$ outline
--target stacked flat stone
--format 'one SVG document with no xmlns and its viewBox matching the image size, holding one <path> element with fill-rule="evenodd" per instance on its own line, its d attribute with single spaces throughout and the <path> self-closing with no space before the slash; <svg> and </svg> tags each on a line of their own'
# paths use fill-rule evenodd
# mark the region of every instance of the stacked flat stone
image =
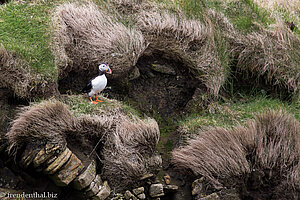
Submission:
<svg viewBox="0 0 300 200">
<path fill-rule="evenodd" d="M 142 200 L 146 199 L 146 196 L 144 192 L 145 191 L 144 187 L 139 187 L 134 189 L 133 188 L 132 192 L 128 190 L 125 192 L 124 196 L 126 200 Z"/>
<path fill-rule="evenodd" d="M 105 200 L 110 195 L 111 191 L 107 181 L 102 182 L 102 180 L 100 176 L 96 174 L 96 162 L 92 161 L 84 170 L 84 166 L 80 159 L 67 147 L 63 148 L 56 146 L 52 144 L 46 144 L 44 148 L 37 149 L 30 146 L 26 148 L 23 154 L 20 162 L 23 167 L 28 167 L 32 162 L 37 172 L 38 171 L 43 171 L 43 173 L 47 174 L 52 181 L 58 186 L 65 186 L 70 185 L 77 190 L 82 191 L 84 195 L 93 200 Z"/>
</svg>

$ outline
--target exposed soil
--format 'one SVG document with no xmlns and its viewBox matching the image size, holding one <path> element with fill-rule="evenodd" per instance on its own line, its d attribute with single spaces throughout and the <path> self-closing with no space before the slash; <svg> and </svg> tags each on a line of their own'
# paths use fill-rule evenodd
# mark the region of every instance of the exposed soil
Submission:
<svg viewBox="0 0 300 200">
<path fill-rule="evenodd" d="M 0 5 L 3 4 L 8 3 L 10 1 L 8 0 L 0 0 Z"/>
<path fill-rule="evenodd" d="M 93 76 L 88 76 L 87 74 L 89 73 L 80 73 L 73 71 L 72 71 L 68 73 L 68 76 L 67 76 L 62 79 L 60 79 L 58 83 L 59 83 L 58 90 L 59 90 L 61 94 L 70 94 L 74 93 L 77 94 L 81 93 L 81 91 L 86 85 Z M 96 77 L 96 74 L 95 75 Z"/>
<path fill-rule="evenodd" d="M 260 94 L 269 96 L 273 98 L 278 98 L 284 101 L 288 101 L 292 100 L 293 96 L 293 92 L 283 88 L 277 84 L 273 83 L 268 83 L 266 75 L 257 76 L 257 74 L 253 72 L 242 72 L 237 69 L 235 64 L 233 62 L 233 66 L 231 68 L 231 72 L 232 72 L 225 86 L 225 90 L 223 90 L 222 95 L 227 96 L 234 95 L 238 93 L 243 93 L 253 95 Z"/>
<path fill-rule="evenodd" d="M 15 114 L 15 109 L 16 111 L 17 107 L 23 106 L 27 106 L 30 104 L 29 103 L 26 99 L 22 99 L 15 97 L 11 91 L 5 88 L 0 88 L 0 134 L 3 134 L 7 132 L 8 130 L 9 125 L 10 121 L 14 118 Z"/>
<path fill-rule="evenodd" d="M 163 117 L 167 117 L 175 114 L 183 110 L 194 94 L 196 88 L 201 86 L 199 81 L 191 75 L 187 66 L 185 66 L 181 63 L 176 62 L 161 57 L 160 54 L 154 54 L 151 56 L 144 56 L 140 58 L 136 65 L 139 71 L 139 77 L 132 80 L 130 78 L 118 79 L 110 79 L 108 74 L 108 82 L 107 89 L 103 91 L 111 98 L 115 98 L 119 100 L 128 99 L 133 106 L 142 112 L 152 115 L 156 112 Z M 89 73 L 71 71 L 67 76 L 59 81 L 59 90 L 61 94 L 70 93 L 80 93 L 82 89 L 89 81 L 93 76 L 89 75 Z M 155 69 L 155 66 L 159 66 L 165 70 Z"/>
<path fill-rule="evenodd" d="M 188 102 L 192 97 L 196 89 L 200 85 L 199 81 L 192 76 L 187 67 L 180 63 L 165 59 L 158 54 L 153 54 L 155 55 L 141 57 L 136 65 L 140 73 L 140 77 L 129 82 L 129 89 L 128 94 L 129 98 L 137 103 L 140 111 L 152 114 L 156 111 L 162 115 L 162 117 L 167 117 L 179 111 L 182 111 Z M 166 68 L 166 73 L 155 70 L 155 66 L 162 66 Z"/>
</svg>

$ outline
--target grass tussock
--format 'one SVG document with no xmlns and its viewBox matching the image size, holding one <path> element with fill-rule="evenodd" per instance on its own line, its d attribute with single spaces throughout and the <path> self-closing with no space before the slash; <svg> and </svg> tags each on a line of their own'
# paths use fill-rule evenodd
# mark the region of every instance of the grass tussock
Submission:
<svg viewBox="0 0 300 200">
<path fill-rule="evenodd" d="M 279 18 L 284 21 L 292 22 L 295 24 L 296 28 L 295 32 L 299 34 L 300 34 L 299 25 L 300 27 L 300 9 L 299 11 L 300 6 L 300 2 L 296 0 L 285 1 L 283 0 L 255 0 L 253 1 L 259 5 L 259 6 L 271 11 L 272 16 L 278 20 L 278 18 Z"/>
<path fill-rule="evenodd" d="M 9 52 L 3 47 L 0 46 L 0 86 L 6 88 L 7 88 L 20 98 L 31 98 L 41 96 L 45 97 L 46 96 L 55 95 L 58 93 L 57 88 L 57 84 L 50 79 L 44 77 L 40 74 L 33 72 L 30 68 L 27 62 L 19 58 L 16 54 Z"/>
<path fill-rule="evenodd" d="M 29 143 L 37 143 L 42 142 L 41 145 L 48 143 L 56 144 L 62 146 L 69 145 L 77 151 L 83 151 L 85 155 L 89 155 L 98 142 L 101 143 L 96 151 L 101 159 L 101 168 L 102 177 L 108 180 L 111 186 L 119 190 L 130 187 L 138 182 L 139 178 L 157 168 L 162 163 L 158 163 L 155 166 L 151 165 L 153 159 L 155 159 L 155 148 L 159 139 L 159 130 L 156 121 L 152 119 L 146 119 L 142 120 L 133 116 L 126 115 L 122 108 L 118 106 L 104 112 L 100 105 L 88 114 L 84 112 L 74 116 L 74 109 L 59 101 L 55 100 L 42 102 L 28 107 L 24 107 L 13 122 L 10 131 L 6 134 L 10 145 L 9 149 L 14 153 Z M 72 103 L 72 97 L 68 97 L 61 101 Z M 89 104 L 88 100 L 86 99 L 81 102 L 82 105 Z M 81 98 L 75 98 L 76 102 Z"/>
<path fill-rule="evenodd" d="M 299 95 L 300 83 L 300 74 L 299 70 L 300 60 L 300 52 L 298 47 L 300 44 L 300 39 L 296 36 L 281 23 L 276 24 L 272 30 L 261 29 L 259 32 L 254 32 L 243 37 L 236 37 L 233 46 L 234 47 L 233 51 L 237 60 L 237 70 L 243 72 L 243 76 L 248 77 L 256 77 L 253 79 L 259 80 L 259 77 L 262 77 L 265 83 L 272 86 L 277 86 L 288 91 L 295 96 Z"/>
<path fill-rule="evenodd" d="M 109 64 L 114 72 L 114 76 L 124 76 L 135 64 L 145 48 L 145 44 L 143 36 L 141 33 L 133 28 L 129 28 L 119 22 L 112 16 L 92 3 L 82 4 L 69 3 L 71 4 L 63 4 L 57 8 L 53 16 L 55 32 L 54 40 L 56 44 L 55 46 L 57 59 L 58 57 L 61 62 L 70 62 L 67 60 L 71 60 L 71 64 L 60 67 L 61 76 L 63 76 L 70 71 L 81 72 L 97 73 L 97 67 L 100 63 L 105 62 Z"/>
<path fill-rule="evenodd" d="M 251 83 L 264 82 L 270 88 L 279 88 L 286 91 L 294 97 L 299 96 L 299 75 L 300 55 L 299 46 L 300 40 L 298 35 L 290 30 L 283 19 L 272 16 L 263 8 L 261 8 L 259 3 L 251 1 L 203 1 L 197 5 L 192 1 L 184 0 L 172 2 L 177 5 L 177 9 L 173 10 L 173 14 L 156 11 L 156 15 L 152 15 L 153 11 L 143 14 L 147 17 L 140 17 L 137 22 L 143 22 L 141 28 L 146 35 L 151 35 L 146 37 L 151 47 L 151 40 L 156 37 L 161 41 L 171 41 L 171 45 L 164 45 L 152 43 L 152 49 L 156 48 L 163 52 L 172 52 L 173 57 L 181 59 L 183 63 L 196 70 L 198 75 L 209 90 L 211 94 L 218 95 L 220 90 L 228 78 L 230 73 L 237 73 L 243 79 L 251 77 Z M 284 8 L 293 14 L 299 12 L 295 8 L 298 3 L 290 2 Z M 205 30 L 200 31 L 201 35 L 205 42 L 194 42 L 188 37 L 199 34 L 198 30 Z M 200 16 L 194 15 L 187 20 L 188 13 L 194 13 L 193 9 L 196 9 Z M 189 25 L 193 20 L 202 25 L 201 28 Z M 193 30 L 194 34 L 186 34 L 186 30 Z M 180 37 L 176 37 L 175 32 L 179 33 Z M 234 67 L 234 70 L 230 69 L 230 65 Z M 166 5 L 171 4 L 170 2 L 165 2 Z M 194 52 L 189 51 L 193 48 Z"/>
<path fill-rule="evenodd" d="M 60 65 L 61 78 L 71 71 L 96 73 L 96 67 L 99 63 L 104 61 L 112 65 L 116 77 L 126 75 L 142 55 L 150 55 L 154 53 L 160 53 L 163 57 L 180 62 L 197 78 L 205 85 L 210 96 L 217 97 L 229 79 L 231 73 L 243 77 L 239 79 L 250 78 L 252 83 L 258 83 L 265 82 L 268 87 L 283 89 L 293 96 L 299 95 L 299 70 L 300 52 L 297 47 L 300 43 L 299 37 L 290 31 L 282 21 L 270 26 L 271 21 L 267 21 L 267 14 L 252 1 L 240 2 L 238 8 L 234 7 L 233 2 L 215 3 L 204 2 L 197 4 L 195 8 L 200 12 L 194 17 L 189 16 L 187 11 L 195 4 L 188 1 L 163 3 L 158 3 L 139 0 L 112 0 L 103 4 L 101 8 L 91 3 L 87 4 L 64 4 L 58 7 L 53 15 L 55 31 L 56 57 L 65 64 Z M 251 20 L 247 26 L 251 31 L 240 31 L 244 24 L 243 19 L 252 13 L 256 16 L 257 20 Z M 235 9 L 242 10 L 247 7 L 247 13 L 238 13 L 236 17 L 232 11 Z M 127 19 L 123 22 L 126 26 L 120 23 L 122 16 Z M 114 11 L 105 11 L 111 5 Z M 241 25 L 237 29 L 237 22 Z M 221 11 L 224 6 L 225 12 Z M 229 67 L 233 67 L 234 71 Z"/>
<path fill-rule="evenodd" d="M 207 177 L 216 188 L 221 187 L 238 187 L 242 190 L 244 189 L 249 191 L 264 187 L 268 184 L 267 194 L 275 199 L 289 196 L 286 191 L 290 191 L 292 195 L 296 195 L 295 191 L 300 187 L 298 179 L 299 173 L 300 147 L 300 124 L 295 118 L 281 111 L 270 111 L 258 116 L 244 127 L 240 126 L 230 130 L 222 129 L 216 129 L 200 133 L 197 137 L 189 141 L 187 145 L 177 149 L 172 152 L 172 161 L 178 168 L 190 169 L 196 176 L 201 175 Z M 234 184 L 239 183 L 239 185 Z M 241 187 L 246 186 L 246 188 Z"/>
<path fill-rule="evenodd" d="M 21 97 L 25 97 L 29 95 L 28 92 L 30 91 L 30 87 L 32 79 L 31 75 L 26 68 L 26 66 L 24 62 L 14 56 L 10 53 L 4 48 L 0 46 L 0 83 L 2 87 L 8 88 L 13 91 L 17 96 Z"/>
<path fill-rule="evenodd" d="M 19 149 L 25 144 L 32 143 L 37 143 L 48 142 L 64 146 L 66 142 L 65 137 L 65 131 L 68 130 L 73 129 L 75 124 L 75 119 L 72 114 L 63 103 L 57 101 L 49 102 L 47 101 L 40 104 L 30 107 L 25 107 L 20 110 L 17 115 L 15 120 L 12 122 L 12 126 L 7 134 L 8 139 L 10 144 L 9 150 L 15 152 Z"/>
<path fill-rule="evenodd" d="M 135 14 L 143 10 L 147 10 L 152 9 L 157 6 L 156 5 L 150 1 L 146 0 L 109 0 L 108 2 L 109 4 L 114 6 L 118 12 L 124 15 L 130 15 Z"/>
<path fill-rule="evenodd" d="M 178 61 L 183 63 L 184 67 L 190 68 L 192 73 L 206 85 L 211 95 L 217 96 L 221 87 L 226 79 L 226 74 L 220 60 L 214 41 L 213 27 L 209 20 L 205 23 L 203 23 L 198 20 L 192 19 L 188 19 L 181 13 L 174 13 L 164 10 L 162 11 L 141 12 L 138 18 L 137 23 L 144 34 L 149 46 L 146 50 L 145 53 L 151 54 L 153 52 L 161 52 L 163 56 L 169 59 Z"/>
<path fill-rule="evenodd" d="M 142 176 L 148 173 L 150 169 L 156 169 L 162 164 L 158 162 L 156 166 L 151 166 L 151 161 L 156 157 L 154 157 L 156 146 L 159 140 L 159 129 L 155 120 L 151 119 L 147 119 L 144 121 L 137 119 L 133 121 L 124 120 L 116 126 L 116 130 L 107 140 L 104 145 L 103 158 L 105 160 L 103 168 L 103 176 L 109 180 L 112 185 L 118 189 L 126 189 L 127 186 L 133 187 Z"/>
</svg>

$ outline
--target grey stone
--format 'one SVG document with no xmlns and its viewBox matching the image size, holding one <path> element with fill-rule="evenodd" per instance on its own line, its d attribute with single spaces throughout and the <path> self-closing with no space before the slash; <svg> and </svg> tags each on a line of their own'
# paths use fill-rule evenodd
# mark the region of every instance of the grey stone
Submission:
<svg viewBox="0 0 300 200">
<path fill-rule="evenodd" d="M 34 148 L 31 144 L 27 145 L 25 150 L 22 155 L 20 162 L 20 164 L 23 168 L 27 168 L 33 161 L 36 155 L 39 151 L 39 149 Z"/>
<path fill-rule="evenodd" d="M 46 143 L 45 148 L 41 149 L 36 155 L 33 161 L 33 164 L 36 169 L 38 167 L 49 159 L 55 154 L 56 154 L 56 151 L 59 151 L 60 147 L 60 146 L 52 144 L 47 144 Z"/>
<path fill-rule="evenodd" d="M 166 185 L 162 187 L 164 188 L 164 190 L 166 193 L 171 192 L 176 192 L 177 191 L 179 187 L 176 185 Z"/>
<path fill-rule="evenodd" d="M 138 197 L 138 198 L 142 200 L 146 199 L 146 195 L 143 193 L 136 196 Z"/>
<path fill-rule="evenodd" d="M 157 72 L 164 73 L 162 74 L 176 75 L 176 72 L 173 67 L 172 67 L 168 65 L 154 64 L 153 63 L 151 68 L 153 68 L 151 69 Z"/>
<path fill-rule="evenodd" d="M 154 168 L 158 168 L 162 167 L 162 159 L 160 155 L 156 155 L 154 156 L 153 156 L 150 158 L 148 162 L 149 162 L 149 167 Z"/>
<path fill-rule="evenodd" d="M 107 199 L 108 195 L 109 196 L 111 192 L 111 190 L 109 186 L 107 181 L 105 181 L 102 187 L 98 193 L 97 195 L 92 197 L 92 200 L 103 200 Z"/>
<path fill-rule="evenodd" d="M 203 185 L 204 177 L 199 178 L 201 179 L 196 179 L 192 184 L 192 194 L 193 196 L 198 195 L 204 193 L 203 189 L 204 189 Z"/>
<path fill-rule="evenodd" d="M 129 75 L 129 79 L 130 81 L 136 79 L 140 77 L 140 72 L 138 68 L 136 67 L 134 67 L 132 71 Z"/>
<path fill-rule="evenodd" d="M 127 189 L 124 195 L 125 199 L 128 200 L 138 200 L 137 197 L 136 197 L 128 190 Z"/>
<path fill-rule="evenodd" d="M 213 193 L 209 195 L 202 198 L 196 198 L 196 200 L 220 200 L 220 197 L 216 194 L 218 193 Z"/>
<path fill-rule="evenodd" d="M 171 180 L 171 178 L 169 174 L 166 174 L 164 177 L 163 176 L 164 180 L 167 185 L 170 184 Z"/>
<path fill-rule="evenodd" d="M 143 180 L 151 178 L 155 175 L 153 174 L 149 173 L 151 174 L 146 174 L 141 177 L 140 180 Z"/>
<path fill-rule="evenodd" d="M 149 193 L 151 197 L 159 197 L 164 196 L 163 187 L 163 185 L 161 184 L 153 184 L 150 186 Z"/>
<path fill-rule="evenodd" d="M 88 197 L 90 197 L 94 196 L 99 192 L 101 188 L 103 183 L 101 178 L 100 175 L 96 175 L 96 176 L 93 181 L 92 181 L 88 187 L 85 191 Z"/>
<path fill-rule="evenodd" d="M 63 152 L 59 154 L 57 158 L 49 165 L 43 170 L 44 173 L 49 174 L 53 174 L 57 172 L 64 164 L 68 162 L 71 157 L 72 153 L 67 147 Z"/>
<path fill-rule="evenodd" d="M 89 165 L 85 170 L 85 171 L 75 178 L 73 182 L 72 181 L 72 185 L 75 189 L 79 190 L 83 190 L 81 189 L 85 188 L 90 185 L 93 180 L 96 176 L 96 162 L 94 161 L 92 161 Z"/>
<path fill-rule="evenodd" d="M 235 189 L 228 189 L 224 188 L 220 191 L 219 195 L 222 200 L 239 200 L 241 199 L 239 194 L 237 190 Z"/>
<path fill-rule="evenodd" d="M 132 190 L 135 195 L 138 195 L 144 193 L 144 187 L 138 187 L 140 188 L 136 188 Z"/>
<path fill-rule="evenodd" d="M 54 182 L 57 186 L 66 186 L 77 177 L 78 174 L 82 171 L 83 167 L 83 165 L 81 161 L 77 158 L 75 154 L 72 154 L 68 162 L 61 168 L 60 168 L 58 172 L 51 176 L 50 177 Z"/>
</svg>

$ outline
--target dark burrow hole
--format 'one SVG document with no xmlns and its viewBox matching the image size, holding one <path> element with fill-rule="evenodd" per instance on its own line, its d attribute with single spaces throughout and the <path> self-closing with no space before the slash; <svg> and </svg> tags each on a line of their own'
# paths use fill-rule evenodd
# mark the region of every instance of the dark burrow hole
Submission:
<svg viewBox="0 0 300 200">
<path fill-rule="evenodd" d="M 248 71 L 242 71 L 238 70 L 234 62 L 231 67 L 231 73 L 225 85 L 223 94 L 231 97 L 237 94 L 243 94 L 248 96 L 252 96 L 260 95 L 267 96 L 272 98 L 276 98 L 289 102 L 293 100 L 293 91 L 287 89 L 277 84 L 273 83 L 267 82 L 267 74 L 259 76 L 258 77 L 257 73 Z"/>
<path fill-rule="evenodd" d="M 16 97 L 13 93 L 13 92 L 6 88 L 0 88 L 0 134 L 3 134 L 7 132 L 11 121 L 14 117 L 16 113 L 17 108 L 19 107 L 28 106 L 29 104 L 29 100 Z"/>
<path fill-rule="evenodd" d="M 0 5 L 4 4 L 9 2 L 11 0 L 0 0 Z"/>
<path fill-rule="evenodd" d="M 151 116 L 154 114 L 158 114 L 164 118 L 174 115 L 178 115 L 184 109 L 186 105 L 192 98 L 197 87 L 201 87 L 200 81 L 195 78 L 189 70 L 189 68 L 182 63 L 167 59 L 162 57 L 160 53 L 156 53 L 150 56 L 142 56 L 138 61 L 133 71 L 139 71 L 134 74 L 139 74 L 138 77 L 132 78 L 129 74 L 129 78 L 109 79 L 107 87 L 104 91 L 108 96 L 108 97 L 123 101 L 123 100 L 127 101 L 138 110 Z M 61 94 L 76 94 L 81 93 L 82 88 L 86 85 L 93 76 L 87 74 L 89 73 L 70 71 L 67 76 L 59 81 L 59 90 Z"/>
<path fill-rule="evenodd" d="M 187 104 L 192 98 L 196 89 L 200 84 L 198 80 L 194 78 L 188 67 L 181 63 L 170 60 L 164 58 L 163 59 L 159 53 L 151 56 L 144 56 L 139 59 L 136 66 L 139 70 L 140 76 L 133 80 L 129 81 L 129 85 L 128 96 L 132 101 L 136 102 L 138 109 L 144 112 L 152 114 L 155 112 L 161 113 L 162 117 L 168 117 L 183 110 Z"/>
</svg>

